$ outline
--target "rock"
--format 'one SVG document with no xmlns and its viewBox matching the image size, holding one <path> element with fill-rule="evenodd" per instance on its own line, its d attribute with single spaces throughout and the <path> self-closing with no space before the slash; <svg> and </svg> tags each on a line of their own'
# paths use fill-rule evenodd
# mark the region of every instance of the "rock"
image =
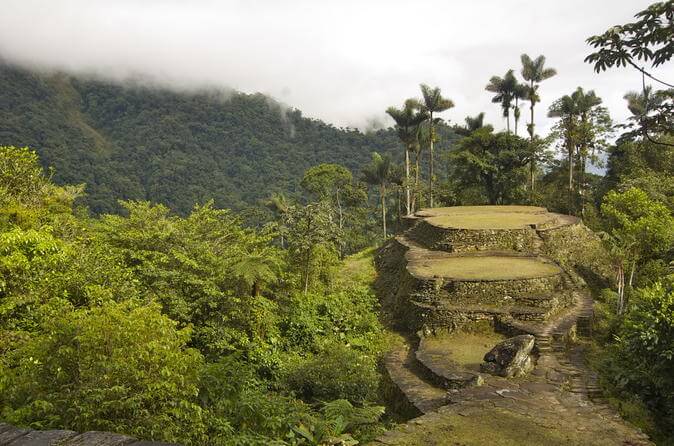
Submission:
<svg viewBox="0 0 674 446">
<path fill-rule="evenodd" d="M 533 348 L 535 339 L 533 335 L 521 335 L 504 340 L 491 349 L 484 357 L 484 362 L 481 366 L 481 371 L 487 373 L 504 377 L 515 377 L 524 375 L 532 370 L 534 365 L 530 354 Z"/>
</svg>

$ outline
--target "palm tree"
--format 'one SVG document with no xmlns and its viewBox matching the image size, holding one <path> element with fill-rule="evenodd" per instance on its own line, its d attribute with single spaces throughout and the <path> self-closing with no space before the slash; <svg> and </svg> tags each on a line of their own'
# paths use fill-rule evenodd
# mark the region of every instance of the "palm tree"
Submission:
<svg viewBox="0 0 674 446">
<path fill-rule="evenodd" d="M 395 127 L 399 138 L 405 146 L 405 180 L 406 202 L 406 211 L 408 215 L 412 213 L 412 205 L 410 191 L 410 152 L 416 152 L 418 141 L 418 136 L 421 123 L 427 119 L 426 111 L 420 110 L 420 105 L 418 101 L 413 99 L 406 100 L 402 109 L 398 109 L 394 107 L 390 107 L 385 111 L 397 122 Z"/>
<path fill-rule="evenodd" d="M 580 212 L 584 211 L 584 205 L 583 201 L 584 195 L 585 177 L 586 163 L 590 148 L 589 146 L 595 138 L 594 129 L 590 122 L 590 113 L 598 106 L 602 104 L 602 99 L 596 95 L 592 89 L 586 92 L 579 86 L 571 96 L 575 104 L 577 113 L 579 118 L 578 139 L 576 146 L 577 156 L 579 163 L 578 180 L 578 184 L 582 207 Z"/>
<path fill-rule="evenodd" d="M 276 215 L 278 220 L 282 222 L 282 217 L 286 214 L 291 206 L 291 204 L 287 197 L 282 193 L 273 193 L 270 198 L 265 201 L 264 205 L 272 211 Z M 285 243 L 282 224 L 281 225 L 280 237 L 281 247 L 285 249 Z"/>
<path fill-rule="evenodd" d="M 538 94 L 538 89 L 541 82 L 555 76 L 558 72 L 553 68 L 546 68 L 545 65 L 546 60 L 545 56 L 541 55 L 532 60 L 527 54 L 522 54 L 521 57 L 522 68 L 521 73 L 524 80 L 529 82 L 529 87 L 527 93 L 527 99 L 530 103 L 531 120 L 528 126 L 528 131 L 532 140 L 534 135 L 534 108 L 536 103 L 540 102 L 540 98 Z"/>
<path fill-rule="evenodd" d="M 574 99 L 570 95 L 566 95 L 552 103 L 547 116 L 561 118 L 561 127 L 563 131 L 563 136 L 567 153 L 568 169 L 569 177 L 568 175 L 569 213 L 573 208 L 573 169 L 576 138 L 577 119 L 578 111 Z"/>
<path fill-rule="evenodd" d="M 366 183 L 372 185 L 379 187 L 380 193 L 381 208 L 383 235 L 385 240 L 387 238 L 386 215 L 386 188 L 390 181 L 392 165 L 391 160 L 389 156 L 382 156 L 376 152 L 373 152 L 371 162 L 364 167 L 362 171 Z"/>
<path fill-rule="evenodd" d="M 492 77 L 485 89 L 496 94 L 492 99 L 492 103 L 500 103 L 503 111 L 503 115 L 506 119 L 507 125 L 507 132 L 510 133 L 510 111 L 514 97 L 517 82 L 513 69 L 507 71 L 503 78 L 496 76 Z"/>
<path fill-rule="evenodd" d="M 397 224 L 400 229 L 402 221 L 402 217 L 401 192 L 403 190 L 405 182 L 404 169 L 405 168 L 401 165 L 396 164 L 392 166 L 390 176 L 389 174 L 389 179 L 392 186 L 395 186 L 396 197 L 397 215 Z"/>
<path fill-rule="evenodd" d="M 429 169 L 429 206 L 433 208 L 433 192 L 434 170 L 434 143 L 437 139 L 435 131 L 434 113 L 440 113 L 454 107 L 454 103 L 451 99 L 443 97 L 439 87 L 432 88 L 425 84 L 420 85 L 423 98 L 423 110 L 428 113 L 428 120 L 430 133 L 429 138 L 430 138 Z"/>
<path fill-rule="evenodd" d="M 522 68 L 521 73 L 524 80 L 529 82 L 528 90 L 526 99 L 530 102 L 530 122 L 527 127 L 532 143 L 535 135 L 534 112 L 534 108 L 536 103 L 540 102 L 540 98 L 538 94 L 539 84 L 543 81 L 555 76 L 558 72 L 553 68 L 545 68 L 546 57 L 540 54 L 537 58 L 532 60 L 527 54 L 522 54 L 521 57 Z M 535 184 L 535 159 L 530 160 L 530 189 L 533 195 Z"/>
<path fill-rule="evenodd" d="M 516 137 L 518 133 L 518 123 L 521 115 L 519 105 L 519 100 L 522 99 L 522 100 L 527 98 L 528 86 L 524 84 L 518 82 L 515 86 L 513 92 L 513 96 L 515 100 L 514 113 L 514 122 L 515 124 L 514 129 L 514 133 Z"/>
</svg>

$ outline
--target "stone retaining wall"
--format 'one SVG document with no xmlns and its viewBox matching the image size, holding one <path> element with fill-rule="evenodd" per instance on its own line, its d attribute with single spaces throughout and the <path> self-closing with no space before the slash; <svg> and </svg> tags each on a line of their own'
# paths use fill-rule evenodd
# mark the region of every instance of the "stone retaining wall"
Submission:
<svg viewBox="0 0 674 446">
<path fill-rule="evenodd" d="M 412 229 L 407 232 L 408 237 L 428 249 L 459 253 L 486 250 L 512 250 L 520 252 L 533 252 L 535 244 L 535 239 L 539 237 L 533 228 L 512 229 L 468 229 L 442 228 L 431 224 L 420 218 Z"/>
</svg>

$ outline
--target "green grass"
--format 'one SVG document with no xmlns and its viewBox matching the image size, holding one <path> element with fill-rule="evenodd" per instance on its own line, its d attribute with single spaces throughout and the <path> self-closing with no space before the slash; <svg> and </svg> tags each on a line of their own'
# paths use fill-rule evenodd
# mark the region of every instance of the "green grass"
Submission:
<svg viewBox="0 0 674 446">
<path fill-rule="evenodd" d="M 516 213 L 539 214 L 546 213 L 547 209 L 543 207 L 513 205 L 499 206 L 496 205 L 492 206 L 460 206 L 433 208 L 422 209 L 414 214 L 421 217 L 427 217 L 447 215 L 472 214 L 475 213 Z"/>
<path fill-rule="evenodd" d="M 451 215 L 443 215 L 426 218 L 426 221 L 434 226 L 443 228 L 466 229 L 516 229 L 525 228 L 533 224 L 539 225 L 552 220 L 550 214 L 522 213 L 514 212 L 510 213 L 502 212 L 486 212 L 466 213 Z"/>
<path fill-rule="evenodd" d="M 511 280 L 544 277 L 552 276 L 560 273 L 560 269 L 556 265 L 543 262 L 533 258 L 523 257 L 493 256 L 458 256 L 452 257 L 425 259 L 413 259 L 407 268 L 414 276 L 426 278 L 440 277 L 450 279 L 469 281 L 478 281 Z"/>
<path fill-rule="evenodd" d="M 584 425 L 582 430 L 576 428 L 585 423 L 574 423 L 579 417 L 561 417 L 557 419 L 550 417 L 546 419 L 534 418 L 536 414 L 524 415 L 496 407 L 486 405 L 478 410 L 473 410 L 468 413 L 461 412 L 442 415 L 442 419 L 418 425 L 390 444 L 397 446 L 482 446 L 486 445 L 497 446 L 579 446 L 583 445 L 612 446 L 626 443 L 614 433 L 605 431 L 599 426 L 590 426 Z"/>
<path fill-rule="evenodd" d="M 339 272 L 337 279 L 338 285 L 344 287 L 362 285 L 371 286 L 376 278 L 376 271 L 374 265 L 374 255 L 377 249 L 373 247 L 364 250 L 345 258 Z"/>
<path fill-rule="evenodd" d="M 505 338 L 504 336 L 492 331 L 471 331 L 461 330 L 450 334 L 426 337 L 424 342 L 426 350 L 447 356 L 450 360 L 464 368 L 478 373 L 484 356 L 488 351 Z"/>
</svg>

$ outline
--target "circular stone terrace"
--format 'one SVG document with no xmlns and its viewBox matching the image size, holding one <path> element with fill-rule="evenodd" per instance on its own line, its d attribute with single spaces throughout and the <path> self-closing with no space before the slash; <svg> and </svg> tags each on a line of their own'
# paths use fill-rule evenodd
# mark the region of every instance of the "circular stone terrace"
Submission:
<svg viewBox="0 0 674 446">
<path fill-rule="evenodd" d="M 547 208 L 532 206 L 457 206 L 439 208 L 423 209 L 415 213 L 413 218 L 422 219 L 429 224 L 436 227 L 446 229 L 485 230 L 507 230 L 528 228 L 541 229 L 548 229 L 573 224 L 579 221 L 576 217 L 548 212 Z"/>
</svg>

